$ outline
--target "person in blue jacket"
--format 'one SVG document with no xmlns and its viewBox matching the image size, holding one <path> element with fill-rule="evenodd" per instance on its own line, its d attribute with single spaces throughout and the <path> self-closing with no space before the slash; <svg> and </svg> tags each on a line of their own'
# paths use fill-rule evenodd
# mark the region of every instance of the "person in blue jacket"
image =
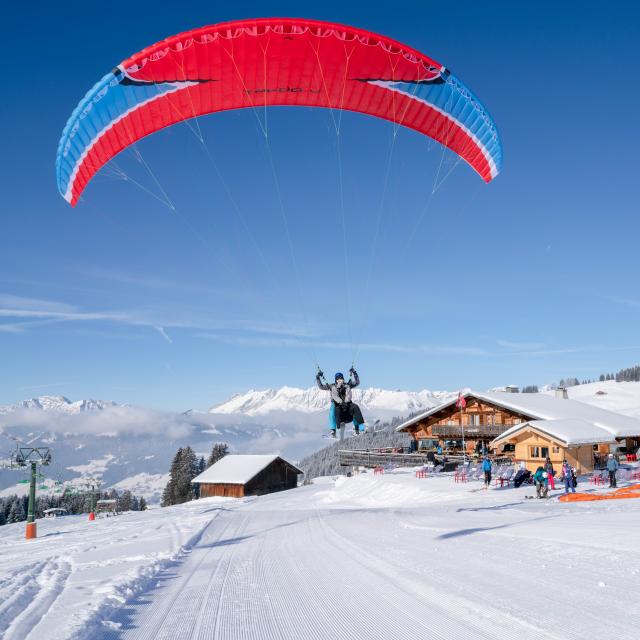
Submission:
<svg viewBox="0 0 640 640">
<path fill-rule="evenodd" d="M 569 488 L 574 493 L 576 492 L 575 489 L 573 476 L 572 469 L 567 460 L 565 459 L 562 466 L 561 476 L 563 481 L 565 490 L 565 494 L 569 494 Z"/>
<path fill-rule="evenodd" d="M 548 498 L 548 472 L 546 472 L 542 466 L 539 466 L 534 474 L 533 478 L 538 498 Z"/>
<path fill-rule="evenodd" d="M 491 480 L 492 463 L 486 455 L 482 464 L 482 469 L 484 473 L 484 482 L 486 490 L 490 486 Z"/>
<path fill-rule="evenodd" d="M 616 473 L 619 468 L 619 463 L 614 457 L 612 453 L 609 453 L 607 462 L 606 466 L 609 474 L 609 488 L 617 488 Z"/>
</svg>

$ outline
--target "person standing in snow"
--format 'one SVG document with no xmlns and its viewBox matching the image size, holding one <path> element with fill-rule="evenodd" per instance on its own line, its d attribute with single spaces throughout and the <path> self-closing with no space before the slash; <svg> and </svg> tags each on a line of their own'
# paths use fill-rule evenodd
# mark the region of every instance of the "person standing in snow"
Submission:
<svg viewBox="0 0 640 640">
<path fill-rule="evenodd" d="M 545 462 L 544 469 L 548 474 L 548 482 L 551 489 L 555 490 L 554 472 L 553 465 L 549 457 L 547 457 Z"/>
<path fill-rule="evenodd" d="M 606 466 L 609 474 L 609 488 L 617 488 L 616 473 L 619 468 L 619 463 L 614 457 L 612 453 L 609 453 L 607 462 Z"/>
<path fill-rule="evenodd" d="M 569 488 L 575 494 L 575 488 L 573 480 L 573 475 L 571 466 L 568 463 L 566 459 L 564 459 L 562 467 L 562 477 L 564 484 L 565 490 L 565 494 L 569 494 Z"/>
<path fill-rule="evenodd" d="M 484 481 L 485 489 L 489 488 L 491 481 L 491 476 L 492 466 L 491 462 L 486 454 L 482 464 L 482 469 L 484 473 Z"/>
<path fill-rule="evenodd" d="M 542 466 L 539 466 L 536 471 L 533 477 L 536 488 L 537 498 L 548 498 L 548 472 L 546 472 Z"/>
<path fill-rule="evenodd" d="M 330 425 L 331 437 L 336 437 L 336 430 L 343 423 L 348 423 L 353 422 L 355 434 L 357 435 L 364 430 L 364 419 L 361 411 L 358 405 L 352 402 L 352 389 L 356 387 L 360 384 L 359 376 L 353 367 L 351 367 L 349 380 L 345 383 L 344 376 L 341 372 L 337 372 L 334 377 L 335 381 L 333 385 L 323 381 L 324 375 L 322 371 L 318 370 L 316 377 L 316 383 L 320 389 L 330 391 L 331 402 L 330 413 Z"/>
</svg>

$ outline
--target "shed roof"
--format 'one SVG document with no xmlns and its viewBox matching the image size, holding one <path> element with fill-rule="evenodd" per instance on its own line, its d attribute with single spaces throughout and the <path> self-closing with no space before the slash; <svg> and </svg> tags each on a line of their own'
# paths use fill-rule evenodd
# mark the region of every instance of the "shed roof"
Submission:
<svg viewBox="0 0 640 640">
<path fill-rule="evenodd" d="M 214 483 L 237 484 L 245 484 L 252 479 L 272 463 L 279 459 L 300 474 L 303 472 L 293 465 L 277 455 L 247 455 L 231 454 L 225 456 L 191 481 L 194 483 Z"/>
<path fill-rule="evenodd" d="M 476 392 L 469 391 L 462 395 L 466 398 L 476 398 L 512 411 L 522 414 L 531 420 L 538 421 L 565 420 L 569 421 L 576 420 L 584 421 L 608 431 L 616 437 L 626 437 L 640 435 L 640 420 L 598 407 L 574 400 L 566 399 L 559 399 L 551 395 L 540 393 Z M 396 430 L 401 431 L 443 409 L 455 404 L 456 398 L 433 408 L 399 425 Z"/>
<path fill-rule="evenodd" d="M 492 441 L 491 445 L 507 441 L 515 435 L 530 428 L 534 429 L 567 446 L 574 446 L 583 444 L 604 443 L 610 443 L 615 441 L 615 436 L 611 431 L 586 420 L 576 419 L 560 419 L 556 420 L 533 420 L 518 424 L 510 428 Z"/>
</svg>

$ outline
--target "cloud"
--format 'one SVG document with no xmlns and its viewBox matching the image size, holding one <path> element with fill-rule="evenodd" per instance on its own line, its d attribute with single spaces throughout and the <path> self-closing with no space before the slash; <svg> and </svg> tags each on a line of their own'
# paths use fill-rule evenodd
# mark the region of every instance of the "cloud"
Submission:
<svg viewBox="0 0 640 640">
<path fill-rule="evenodd" d="M 41 325 L 57 323 L 91 323 L 100 322 L 150 328 L 159 333 L 168 342 L 172 344 L 172 340 L 167 333 L 166 329 L 195 329 L 211 331 L 237 329 L 250 333 L 270 335 L 309 338 L 316 334 L 307 324 L 303 327 L 293 319 L 289 322 L 257 322 L 240 318 L 228 318 L 224 321 L 212 321 L 209 313 L 179 308 L 161 309 L 146 308 L 114 311 L 110 310 L 88 311 L 66 303 L 0 294 L 0 318 L 12 319 L 12 322 L 0 323 L 0 332 L 11 333 L 18 333 Z"/>
<path fill-rule="evenodd" d="M 284 337 L 235 336 L 217 333 L 204 332 L 196 334 L 196 337 L 234 345 L 243 346 L 273 348 L 316 348 L 348 350 L 354 346 L 350 343 L 336 341 L 316 340 L 306 340 L 293 337 L 288 338 Z M 385 352 L 439 354 L 480 356 L 490 355 L 486 350 L 475 347 L 439 345 L 406 345 L 390 343 L 363 343 L 359 346 L 359 350 Z"/>
<path fill-rule="evenodd" d="M 154 327 L 160 334 L 169 344 L 173 344 L 173 340 L 168 336 L 163 327 L 157 326 L 155 327 Z"/>
<path fill-rule="evenodd" d="M 528 342 L 514 342 L 506 340 L 497 340 L 497 343 L 499 346 L 511 349 L 533 349 L 542 349 L 546 346 L 544 343 Z"/>
<path fill-rule="evenodd" d="M 90 411 L 72 414 L 29 408 L 20 409 L 0 416 L 0 428 L 18 425 L 40 431 L 50 431 L 66 433 L 83 433 L 97 435 L 107 435 L 127 433 L 136 434 L 157 434 L 170 439 L 187 437 L 199 422 L 195 416 L 165 412 L 145 408 L 128 406 L 105 407 L 102 411 Z"/>
<path fill-rule="evenodd" d="M 75 310 L 72 306 L 64 303 L 54 302 L 46 300 L 31 298 L 0 293 L 0 308 L 6 307 L 24 310 L 40 311 L 45 312 L 60 313 L 71 312 Z"/>
</svg>

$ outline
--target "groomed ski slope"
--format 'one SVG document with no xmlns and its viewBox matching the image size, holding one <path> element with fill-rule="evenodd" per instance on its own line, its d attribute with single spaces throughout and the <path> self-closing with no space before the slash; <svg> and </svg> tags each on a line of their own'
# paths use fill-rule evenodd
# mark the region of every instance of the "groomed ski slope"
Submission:
<svg viewBox="0 0 640 640">
<path fill-rule="evenodd" d="M 376 476 L 317 480 L 314 485 L 242 501 L 208 499 L 185 505 L 91 523 L 76 518 L 41 524 L 39 541 L 27 543 L 20 539 L 24 526 L 10 525 L 0 529 L 0 634 L 5 638 L 172 639 L 408 639 L 554 638 L 558 640 L 632 638 L 640 622 L 640 500 L 575 504 L 523 499 L 533 488 L 478 491 L 479 483 L 455 484 L 451 477 L 418 479 L 409 471 Z"/>
</svg>

